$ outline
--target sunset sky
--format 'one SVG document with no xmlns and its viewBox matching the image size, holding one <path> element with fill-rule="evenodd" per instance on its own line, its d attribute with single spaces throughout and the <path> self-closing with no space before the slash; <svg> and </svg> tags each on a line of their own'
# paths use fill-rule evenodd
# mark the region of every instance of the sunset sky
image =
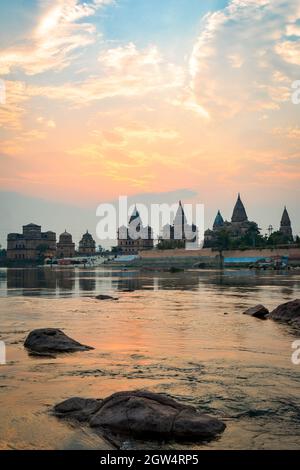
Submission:
<svg viewBox="0 0 300 470">
<path fill-rule="evenodd" d="M 119 195 L 144 195 L 164 199 L 164 192 L 176 197 L 206 204 L 207 227 L 219 208 L 229 220 L 237 193 L 241 191 L 250 219 L 257 220 L 264 232 L 269 224 L 278 226 L 284 205 L 288 206 L 295 233 L 300 233 L 299 207 L 300 191 L 300 106 L 292 103 L 292 83 L 300 78 L 300 0 L 88 0 L 14 0 L 0 2 L 0 77 L 6 85 L 6 103 L 0 105 L 0 191 L 90 209 L 102 202 L 114 201 Z"/>
</svg>

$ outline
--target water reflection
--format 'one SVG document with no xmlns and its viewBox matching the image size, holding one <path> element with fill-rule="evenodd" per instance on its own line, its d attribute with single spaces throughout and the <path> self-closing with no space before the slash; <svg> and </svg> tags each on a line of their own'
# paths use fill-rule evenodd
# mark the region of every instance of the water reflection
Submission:
<svg viewBox="0 0 300 470">
<path fill-rule="evenodd" d="M 0 296 L 13 296 L 17 295 L 32 296 L 88 296 L 100 293 L 108 293 L 133 292 L 141 290 L 156 290 L 205 291 L 209 288 L 217 295 L 246 295 L 250 293 L 257 295 L 267 287 L 277 289 L 281 294 L 283 298 L 292 297 L 299 288 L 300 284 L 298 273 L 285 273 L 267 272 L 259 273 L 248 270 L 206 271 L 191 271 L 172 274 L 167 272 L 151 273 L 133 270 L 108 270 L 104 268 L 84 269 L 72 267 L 74 268 L 42 268 L 20 269 L 0 269 Z"/>
<path fill-rule="evenodd" d="M 79 289 L 82 291 L 92 292 L 96 291 L 96 273 L 92 273 L 92 278 L 90 274 L 89 276 L 91 277 L 81 277 L 79 280 Z"/>
</svg>

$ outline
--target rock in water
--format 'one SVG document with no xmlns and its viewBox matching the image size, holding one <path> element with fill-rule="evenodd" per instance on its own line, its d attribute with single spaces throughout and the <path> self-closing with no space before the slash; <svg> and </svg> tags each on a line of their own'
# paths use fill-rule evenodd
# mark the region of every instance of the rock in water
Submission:
<svg viewBox="0 0 300 470">
<path fill-rule="evenodd" d="M 280 305 L 274 310 L 270 313 L 270 318 L 274 320 L 290 323 L 294 325 L 295 326 L 299 326 L 300 328 L 300 299 L 296 299 L 296 300 L 285 303 Z"/>
<path fill-rule="evenodd" d="M 67 416 L 75 420 L 82 422 L 88 422 L 92 415 L 98 411 L 101 405 L 102 400 L 79 398 L 81 397 L 75 397 L 67 400 L 55 406 L 54 411 L 57 416 L 61 416 L 63 417 Z"/>
<path fill-rule="evenodd" d="M 97 433 L 113 442 L 119 447 L 127 437 L 146 440 L 152 439 L 156 440 L 167 439 L 193 441 L 211 439 L 224 431 L 226 427 L 224 423 L 216 418 L 201 413 L 194 407 L 182 404 L 167 396 L 145 391 L 133 391 L 116 393 L 102 401 L 73 398 L 56 406 L 54 410 L 56 415 L 87 422 Z"/>
<path fill-rule="evenodd" d="M 96 298 L 96 300 L 111 300 L 116 301 L 119 299 L 110 296 L 108 295 L 98 295 Z"/>
<path fill-rule="evenodd" d="M 269 314 L 269 310 L 265 307 L 262 305 L 258 305 L 254 307 L 252 307 L 250 308 L 245 311 L 244 314 L 258 318 L 263 319 L 265 319 Z"/>
<path fill-rule="evenodd" d="M 80 351 L 85 351 L 95 349 L 85 345 L 83 345 L 64 334 L 61 330 L 52 328 L 47 328 L 45 329 L 40 329 L 34 330 L 30 332 L 24 343 L 25 348 L 31 351 L 38 353 L 64 353 Z"/>
</svg>

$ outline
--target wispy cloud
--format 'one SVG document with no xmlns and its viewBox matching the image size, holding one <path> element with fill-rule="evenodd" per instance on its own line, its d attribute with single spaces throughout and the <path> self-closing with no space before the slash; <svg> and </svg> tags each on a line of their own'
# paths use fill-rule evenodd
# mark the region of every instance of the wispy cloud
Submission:
<svg viewBox="0 0 300 470">
<path fill-rule="evenodd" d="M 15 70 L 20 70 L 24 72 L 28 75 L 36 75 L 51 70 L 61 70 L 69 65 L 77 52 L 95 41 L 96 28 L 90 23 L 86 23 L 81 20 L 94 15 L 98 8 L 110 3 L 110 0 L 98 0 L 82 3 L 78 0 L 54 0 L 42 15 L 36 27 L 29 37 L 24 38 L 24 44 L 20 46 L 12 46 L 6 49 L 0 51 L 0 75 L 6 75 Z"/>
<path fill-rule="evenodd" d="M 300 37 L 292 40 L 286 40 L 286 32 L 295 33 L 299 30 L 297 22 L 300 16 L 298 0 L 283 1 L 279 0 L 251 0 L 246 2 L 241 0 L 231 0 L 225 9 L 206 15 L 202 25 L 202 31 L 195 44 L 189 63 L 191 95 L 196 104 L 204 108 L 209 114 L 219 118 L 229 117 L 242 112 L 253 112 L 279 109 L 283 102 L 289 101 L 291 81 L 288 77 L 297 72 L 290 67 L 300 64 Z"/>
<path fill-rule="evenodd" d="M 98 100 L 116 97 L 138 97 L 154 91 L 158 92 L 181 87 L 184 81 L 184 73 L 182 68 L 167 61 L 161 55 L 156 47 L 150 47 L 140 51 L 134 44 L 130 43 L 131 44 L 103 51 L 99 57 L 99 74 L 77 83 L 71 82 L 62 85 L 41 87 L 33 86 L 28 90 L 31 95 L 43 96 L 59 100 L 68 101 L 77 106 L 82 106 Z"/>
</svg>

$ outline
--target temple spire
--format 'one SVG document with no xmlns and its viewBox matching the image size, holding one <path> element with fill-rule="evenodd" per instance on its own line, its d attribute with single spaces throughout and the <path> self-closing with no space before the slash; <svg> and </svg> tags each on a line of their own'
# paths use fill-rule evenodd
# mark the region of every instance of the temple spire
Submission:
<svg viewBox="0 0 300 470">
<path fill-rule="evenodd" d="M 287 209 L 286 205 L 284 208 L 283 214 L 281 220 L 281 226 L 291 226 L 291 222 Z"/>
<path fill-rule="evenodd" d="M 285 205 L 281 220 L 280 227 L 280 232 L 284 235 L 290 238 L 294 238 L 293 237 L 291 222 L 286 206 Z"/>
<path fill-rule="evenodd" d="M 231 221 L 234 223 L 240 223 L 248 221 L 248 219 L 246 211 L 243 203 L 241 199 L 240 192 L 238 195 L 238 198 L 234 208 Z"/>
<path fill-rule="evenodd" d="M 224 224 L 224 220 L 221 214 L 220 210 L 218 210 L 218 212 L 215 218 L 214 225 L 213 223 L 213 228 L 214 230 L 223 226 Z"/>
</svg>

